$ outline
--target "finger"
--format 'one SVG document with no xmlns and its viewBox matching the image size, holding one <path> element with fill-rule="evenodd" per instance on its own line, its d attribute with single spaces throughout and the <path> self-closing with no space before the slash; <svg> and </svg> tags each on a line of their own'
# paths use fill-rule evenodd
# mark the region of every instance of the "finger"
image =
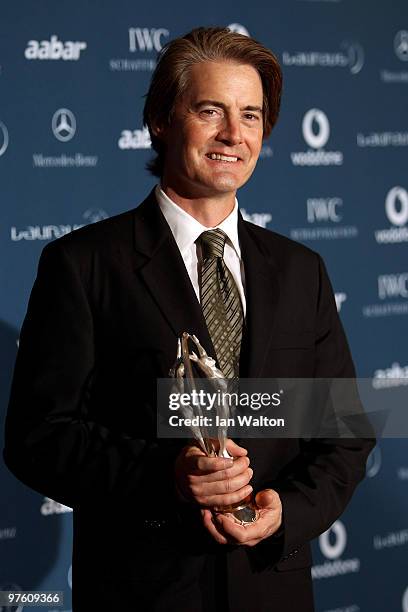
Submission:
<svg viewBox="0 0 408 612">
<path fill-rule="evenodd" d="M 247 485 L 242 488 L 234 492 L 223 494 L 195 495 L 197 494 L 193 493 L 195 499 L 200 505 L 214 507 L 221 507 L 228 506 L 236 504 L 244 499 L 252 492 L 252 487 L 249 485 Z"/>
<path fill-rule="evenodd" d="M 205 481 L 208 477 L 207 475 L 200 477 L 192 476 L 190 480 L 193 487 L 200 489 L 208 494 L 217 495 L 224 495 L 241 489 L 250 482 L 253 475 L 253 470 L 248 467 L 245 471 L 232 478 L 228 477 L 222 480 L 218 480 L 211 482 Z"/>
<path fill-rule="evenodd" d="M 243 457 L 234 461 L 234 464 L 229 468 L 223 470 L 219 470 L 215 472 L 210 472 L 196 473 L 192 474 L 192 481 L 199 481 L 209 483 L 224 481 L 237 477 L 241 475 L 244 476 L 250 473 L 247 471 L 250 470 L 251 478 L 253 474 L 253 470 L 249 467 L 248 469 L 249 461 L 247 457 Z"/>
<path fill-rule="evenodd" d="M 246 456 L 248 453 L 247 449 L 239 445 L 231 439 L 227 438 L 225 445 L 227 450 L 231 456 L 235 457 Z"/>
<path fill-rule="evenodd" d="M 258 541 L 264 538 L 267 531 L 268 531 L 269 522 L 266 526 L 264 521 L 260 518 L 252 524 L 246 525 L 244 526 L 239 524 L 235 521 L 219 513 L 216 516 L 216 523 L 218 523 L 219 527 L 227 538 L 232 538 L 236 543 L 244 545 L 254 540 Z"/>
<path fill-rule="evenodd" d="M 258 492 L 255 498 L 256 503 L 259 508 L 272 509 L 278 509 L 280 505 L 280 499 L 278 494 L 275 490 L 271 489 L 265 489 Z"/>
<path fill-rule="evenodd" d="M 195 452 L 193 448 L 184 458 L 184 463 L 189 473 L 198 475 L 207 474 L 228 469 L 232 467 L 234 463 L 233 458 L 213 457 L 209 457 L 203 454 Z"/>
<path fill-rule="evenodd" d="M 227 544 L 228 542 L 226 537 L 221 533 L 219 531 L 214 523 L 214 518 L 211 511 L 207 509 L 203 509 L 201 512 L 203 520 L 204 525 L 215 540 L 220 544 Z"/>
</svg>

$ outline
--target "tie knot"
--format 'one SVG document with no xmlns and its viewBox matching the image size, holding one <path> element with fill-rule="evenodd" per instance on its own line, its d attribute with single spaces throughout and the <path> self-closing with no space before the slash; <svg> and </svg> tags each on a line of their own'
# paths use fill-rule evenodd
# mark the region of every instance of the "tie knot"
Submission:
<svg viewBox="0 0 408 612">
<path fill-rule="evenodd" d="M 224 250 L 225 243 L 227 238 L 226 234 L 220 229 L 215 229 L 203 232 L 200 236 L 202 251 L 203 260 L 219 257 L 223 258 Z"/>
</svg>

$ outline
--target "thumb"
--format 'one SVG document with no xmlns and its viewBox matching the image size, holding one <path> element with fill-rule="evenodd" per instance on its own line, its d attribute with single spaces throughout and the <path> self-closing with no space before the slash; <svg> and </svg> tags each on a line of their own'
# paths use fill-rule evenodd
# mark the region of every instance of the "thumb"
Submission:
<svg viewBox="0 0 408 612">
<path fill-rule="evenodd" d="M 276 509 L 281 505 L 280 499 L 278 494 L 275 490 L 271 489 L 265 489 L 258 492 L 255 498 L 256 503 L 259 508 Z"/>
<path fill-rule="evenodd" d="M 237 457 L 246 456 L 247 454 L 247 450 L 243 447 L 239 446 L 234 440 L 227 438 L 226 441 L 226 448 L 229 453 L 232 457 Z"/>
</svg>

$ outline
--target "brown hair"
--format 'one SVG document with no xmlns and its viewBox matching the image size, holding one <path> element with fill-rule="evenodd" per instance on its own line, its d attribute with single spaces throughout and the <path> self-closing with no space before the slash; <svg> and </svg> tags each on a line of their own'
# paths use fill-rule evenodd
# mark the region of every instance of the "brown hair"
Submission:
<svg viewBox="0 0 408 612">
<path fill-rule="evenodd" d="M 143 116 L 144 125 L 148 127 L 153 148 L 157 155 L 147 166 L 148 170 L 156 176 L 161 177 L 163 172 L 165 151 L 163 142 L 153 133 L 153 126 L 169 125 L 176 101 L 187 91 L 189 83 L 189 70 L 191 66 L 201 62 L 226 60 L 253 66 L 260 75 L 263 89 L 263 118 L 264 138 L 269 135 L 278 118 L 282 86 L 282 73 L 276 57 L 271 51 L 252 38 L 231 31 L 227 28 L 214 27 L 208 28 L 201 27 L 193 30 L 184 36 L 169 42 L 160 52 L 145 101 Z"/>
</svg>

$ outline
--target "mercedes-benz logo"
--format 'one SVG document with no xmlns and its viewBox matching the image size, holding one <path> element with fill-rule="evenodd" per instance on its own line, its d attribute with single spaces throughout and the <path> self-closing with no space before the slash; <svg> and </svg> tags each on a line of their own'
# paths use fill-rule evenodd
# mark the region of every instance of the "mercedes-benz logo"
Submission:
<svg viewBox="0 0 408 612">
<path fill-rule="evenodd" d="M 5 125 L 0 120 L 0 157 L 4 154 L 8 147 L 9 142 L 9 138 L 8 131 Z"/>
<path fill-rule="evenodd" d="M 246 27 L 241 24 L 237 23 L 232 23 L 227 26 L 227 30 L 228 29 L 232 32 L 241 34 L 245 36 L 249 37 L 249 33 Z"/>
<path fill-rule="evenodd" d="M 394 41 L 394 46 L 395 52 L 398 58 L 403 61 L 408 61 L 408 31 L 404 30 L 400 30 L 395 36 Z"/>
<path fill-rule="evenodd" d="M 66 142 L 70 140 L 74 137 L 76 130 L 76 120 L 74 115 L 70 110 L 65 108 L 61 108 L 56 111 L 53 116 L 52 121 L 52 129 L 55 137 L 62 142 Z"/>
</svg>

